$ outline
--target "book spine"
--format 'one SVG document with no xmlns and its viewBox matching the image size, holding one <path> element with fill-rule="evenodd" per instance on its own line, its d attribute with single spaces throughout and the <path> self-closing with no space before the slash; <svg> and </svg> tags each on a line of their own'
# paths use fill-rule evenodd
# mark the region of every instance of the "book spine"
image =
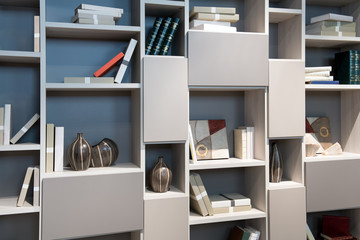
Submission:
<svg viewBox="0 0 360 240">
<path fill-rule="evenodd" d="M 11 104 L 5 104 L 4 122 L 4 145 L 8 145 L 10 144 L 11 128 Z"/>
<path fill-rule="evenodd" d="M 103 66 L 99 69 L 93 74 L 96 77 L 100 77 L 104 75 L 106 73 L 113 67 L 115 66 L 115 64 L 119 62 L 124 56 L 123 52 L 120 52 L 113 58 L 109 61 Z"/>
<path fill-rule="evenodd" d="M 100 11 L 104 11 L 113 12 L 117 14 L 123 14 L 123 9 L 119 8 L 115 8 L 111 7 L 100 6 L 88 4 L 80 4 L 76 9 L 93 10 Z"/>
<path fill-rule="evenodd" d="M 201 197 L 202 197 L 205 204 L 207 210 L 210 216 L 214 215 L 214 211 L 212 207 L 212 205 L 206 190 L 201 178 L 199 174 L 195 173 L 194 174 L 196 183 L 198 186 L 200 191 Z"/>
<path fill-rule="evenodd" d="M 241 133 L 242 137 L 242 150 L 241 157 L 242 159 L 246 159 L 247 157 L 247 132 L 246 128 L 242 129 L 241 128 L 242 135 Z"/>
<path fill-rule="evenodd" d="M 64 127 L 55 127 L 55 159 L 54 170 L 55 172 L 59 172 L 63 171 L 64 153 Z"/>
<path fill-rule="evenodd" d="M 34 52 L 40 52 L 40 21 L 39 16 L 34 16 Z"/>
<path fill-rule="evenodd" d="M 3 145 L 4 143 L 4 111 L 5 113 L 4 107 L 0 107 L 0 145 Z"/>
<path fill-rule="evenodd" d="M 131 39 L 127 49 L 124 56 L 121 64 L 115 78 L 115 82 L 120 83 L 121 83 L 124 76 L 127 68 L 132 56 L 134 51 L 137 44 L 137 40 L 133 39 Z"/>
<path fill-rule="evenodd" d="M 21 207 L 23 206 L 25 201 L 26 195 L 27 194 L 30 183 L 31 178 L 33 173 L 33 167 L 28 167 L 26 172 L 22 187 L 19 195 L 17 203 L 17 207 Z"/>
<path fill-rule="evenodd" d="M 54 124 L 47 124 L 46 139 L 46 172 L 48 173 L 53 172 L 54 166 Z"/>
<path fill-rule="evenodd" d="M 203 216 L 207 216 L 209 214 L 205 205 L 204 201 L 202 197 L 198 186 L 196 183 L 196 182 L 195 178 L 193 174 L 190 174 L 189 178 L 190 184 L 190 205 L 192 208 L 193 209 Z"/>
<path fill-rule="evenodd" d="M 356 84 L 355 73 L 355 52 L 352 50 L 344 52 L 338 53 L 335 54 L 335 80 L 339 80 L 341 85 L 342 84 Z M 317 79 L 312 79 L 315 80 Z"/>
<path fill-rule="evenodd" d="M 246 140 L 247 138 L 246 145 L 246 153 L 247 159 L 251 159 L 252 158 L 251 153 L 251 134 L 250 130 L 251 131 L 250 127 L 246 127 L 246 134 L 247 132 Z"/>
<path fill-rule="evenodd" d="M 306 67 L 305 69 L 305 73 L 319 72 L 324 71 L 332 71 L 332 66 L 324 66 L 320 67 Z"/>
<path fill-rule="evenodd" d="M 34 169 L 33 187 L 33 206 L 39 206 L 40 204 L 39 199 L 40 201 L 40 171 L 39 166 L 35 166 Z"/>
<path fill-rule="evenodd" d="M 167 55 L 171 45 L 175 36 L 175 34 L 178 28 L 180 20 L 179 18 L 174 18 L 170 25 L 165 38 L 164 43 L 161 48 L 160 55 Z"/>
<path fill-rule="evenodd" d="M 356 84 L 360 84 L 360 51 L 356 50 L 354 52 L 355 56 L 354 63 L 355 67 L 354 65 L 354 70 L 355 80 Z"/>
<path fill-rule="evenodd" d="M 167 33 L 169 27 L 172 20 L 173 19 L 169 17 L 165 20 L 164 20 L 157 35 L 154 45 L 151 52 L 151 55 L 159 55 L 161 50 L 161 47 L 163 43 Z"/>
<path fill-rule="evenodd" d="M 146 44 L 145 51 L 145 55 L 149 55 L 150 54 L 155 41 L 161 25 L 164 19 L 160 17 L 158 17 L 156 18 L 151 31 L 148 37 Z"/>
<path fill-rule="evenodd" d="M 194 144 L 193 134 L 192 133 L 191 127 L 190 124 L 188 128 L 189 134 L 189 145 L 192 158 L 192 162 L 195 163 L 197 162 L 197 158 L 195 149 Z"/>
<path fill-rule="evenodd" d="M 10 141 L 13 145 L 14 144 L 29 130 L 37 121 L 40 117 L 39 114 L 36 113 L 26 124 L 22 127 Z"/>
</svg>

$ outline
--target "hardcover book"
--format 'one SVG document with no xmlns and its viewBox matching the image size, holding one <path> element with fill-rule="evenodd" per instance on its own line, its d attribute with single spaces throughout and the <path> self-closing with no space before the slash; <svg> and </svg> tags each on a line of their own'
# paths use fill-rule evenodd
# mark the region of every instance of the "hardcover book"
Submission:
<svg viewBox="0 0 360 240">
<path fill-rule="evenodd" d="M 190 18 L 197 13 L 209 13 L 226 14 L 232 15 L 236 14 L 236 8 L 224 7 L 216 7 L 198 6 L 194 6 L 192 10 L 190 12 Z"/>
<path fill-rule="evenodd" d="M 102 25 L 115 25 L 115 21 L 100 20 L 94 19 L 82 18 L 80 18 L 76 20 L 75 23 L 83 24 L 87 24 Z"/>
<path fill-rule="evenodd" d="M 4 145 L 8 145 L 10 144 L 11 132 L 11 115 L 12 117 L 11 108 L 11 104 L 5 104 L 4 121 Z"/>
<path fill-rule="evenodd" d="M 17 201 L 17 207 L 22 207 L 24 204 L 25 200 L 28 190 L 30 183 L 30 181 L 32 177 L 34 168 L 32 167 L 28 167 L 26 172 L 22 187 Z"/>
<path fill-rule="evenodd" d="M 40 52 L 40 21 L 39 16 L 34 16 L 34 52 Z"/>
<path fill-rule="evenodd" d="M 170 24 L 168 29 L 159 54 L 162 55 L 167 55 L 172 43 L 175 36 L 175 34 L 178 28 L 180 20 L 179 18 L 174 18 Z"/>
<path fill-rule="evenodd" d="M 4 107 L 0 107 L 0 145 L 3 145 L 4 143 L 4 114 L 5 112 Z"/>
<path fill-rule="evenodd" d="M 310 73 L 323 71 L 327 71 L 331 72 L 332 70 L 332 66 L 321 66 L 319 67 L 305 67 L 305 73 Z"/>
<path fill-rule="evenodd" d="M 46 125 L 46 167 L 45 165 L 46 171 L 45 169 L 46 173 L 48 173 L 53 172 L 54 168 L 54 128 L 54 124 L 50 123 Z"/>
<path fill-rule="evenodd" d="M 241 205 L 243 206 L 238 206 L 230 207 L 230 212 L 237 212 L 250 211 L 252 209 L 252 205 Z"/>
<path fill-rule="evenodd" d="M 200 30 L 214 32 L 237 32 L 237 31 L 236 27 L 226 26 L 217 25 L 209 24 L 201 24 L 201 25 L 191 28 L 195 30 Z"/>
<path fill-rule="evenodd" d="M 194 176 L 196 183 L 199 188 L 200 192 L 206 207 L 209 214 L 211 217 L 214 213 L 213 208 L 206 190 L 201 178 L 199 174 L 195 173 L 192 173 L 193 177 Z"/>
<path fill-rule="evenodd" d="M 242 206 L 251 205 L 251 199 L 242 195 L 238 193 L 227 193 L 223 194 L 220 194 L 231 201 L 231 206 L 233 207 Z"/>
<path fill-rule="evenodd" d="M 76 83 L 93 84 L 113 84 L 114 82 L 114 78 L 112 77 L 64 77 L 64 83 Z"/>
<path fill-rule="evenodd" d="M 100 77 L 104 75 L 106 73 L 120 61 L 124 56 L 123 52 L 120 52 L 114 57 L 110 60 L 104 65 L 94 73 L 95 78 L 96 77 Z"/>
<path fill-rule="evenodd" d="M 93 10 L 100 11 L 104 11 L 112 13 L 112 12 L 116 14 L 123 14 L 123 9 L 119 8 L 109 7 L 105 6 L 101 6 L 88 4 L 80 4 L 76 9 Z"/>
<path fill-rule="evenodd" d="M 250 232 L 247 231 L 243 228 L 238 226 L 234 226 L 234 227 L 231 232 L 229 239 L 230 240 L 249 240 L 250 236 Z"/>
<path fill-rule="evenodd" d="M 229 22 L 210 21 L 206 20 L 198 20 L 194 19 L 190 21 L 189 29 L 190 28 L 191 29 L 200 25 L 204 24 L 208 24 L 221 26 L 225 26 L 230 27 L 231 25 L 231 23 Z"/>
<path fill-rule="evenodd" d="M 318 29 L 312 29 L 310 30 L 306 30 L 306 34 L 313 35 L 330 36 L 347 37 L 356 37 L 356 32 L 339 31 L 335 31 L 327 30 L 326 31 Z"/>
<path fill-rule="evenodd" d="M 339 80 L 341 85 L 342 84 L 360 84 L 360 78 L 358 81 L 357 78 L 355 69 L 355 65 L 360 63 L 356 63 L 355 58 L 356 60 L 356 54 L 359 54 L 359 52 L 354 50 L 350 50 L 348 51 L 337 53 L 335 55 L 335 59 L 334 76 L 335 80 Z"/>
<path fill-rule="evenodd" d="M 350 235 L 350 218 L 345 216 L 341 216 L 323 215 L 322 218 L 322 233 L 331 237 L 335 237 L 348 236 Z"/>
<path fill-rule="evenodd" d="M 311 23 L 311 24 L 322 21 L 326 20 L 341 21 L 349 22 L 353 22 L 353 16 L 344 15 L 331 13 L 327 13 L 329 14 L 326 14 L 314 17 L 310 19 Z"/>
<path fill-rule="evenodd" d="M 199 214 L 203 216 L 207 216 L 209 214 L 207 210 L 206 206 L 200 191 L 193 174 L 190 174 L 189 178 L 190 186 L 190 207 Z"/>
<path fill-rule="evenodd" d="M 234 23 L 238 21 L 239 21 L 239 14 L 230 15 L 224 14 L 203 13 L 202 13 L 196 13 L 193 17 L 194 19 L 201 20 L 218 21 L 222 21 Z"/>
<path fill-rule="evenodd" d="M 40 171 L 39 166 L 35 166 L 33 170 L 34 175 L 33 182 L 33 206 L 40 206 L 40 175 Z"/>
<path fill-rule="evenodd" d="M 332 76 L 324 77 L 326 76 L 307 76 L 306 74 L 305 78 L 305 82 L 312 81 L 333 81 L 334 79 L 334 77 Z"/>
<path fill-rule="evenodd" d="M 13 145 L 14 144 L 29 130 L 37 121 L 40 117 L 39 114 L 36 113 L 26 124 L 22 127 L 10 141 Z"/>
<path fill-rule="evenodd" d="M 249 240 L 256 240 L 260 239 L 260 231 L 253 228 L 249 226 L 246 226 L 244 229 L 249 232 L 250 232 L 250 236 Z M 310 238 L 309 240 L 311 240 Z"/>
<path fill-rule="evenodd" d="M 120 83 L 121 83 L 124 76 L 127 68 L 132 56 L 134 51 L 137 44 L 137 40 L 133 39 L 131 39 L 124 56 L 118 71 L 116 76 L 115 78 L 115 82 Z"/>
<path fill-rule="evenodd" d="M 330 31 L 334 31 L 351 32 L 355 32 L 356 30 L 356 24 L 355 22 L 351 22 L 333 21 L 322 21 L 320 22 L 319 22 L 312 24 L 306 26 L 306 30 L 313 30 Z"/>
<path fill-rule="evenodd" d="M 172 21 L 172 18 L 168 17 L 162 21 L 162 23 L 158 32 L 153 46 L 151 51 L 151 55 L 159 55 L 161 51 L 161 48 L 165 39 L 168 29 Z"/>
<path fill-rule="evenodd" d="M 230 200 L 219 194 L 212 194 L 214 195 L 209 195 L 209 198 L 211 202 L 213 208 L 226 207 L 231 207 L 231 200 Z"/>
<path fill-rule="evenodd" d="M 78 14 L 86 14 L 101 15 L 105 15 L 114 17 L 114 20 L 119 20 L 121 17 L 123 15 L 118 12 L 109 11 L 101 10 L 95 10 L 79 9 L 75 9 L 75 15 Z"/>
<path fill-rule="evenodd" d="M 195 151 L 194 142 L 192 133 L 190 125 L 189 125 L 188 129 L 189 133 L 189 145 L 192 159 L 192 163 L 196 163 L 197 161 L 197 159 Z"/>
<path fill-rule="evenodd" d="M 318 76 L 329 77 L 330 75 L 330 71 L 317 71 L 319 72 L 315 72 L 305 73 L 305 76 Z"/>
<path fill-rule="evenodd" d="M 75 23 L 78 19 L 93 19 L 95 21 L 101 21 L 114 22 L 114 17 L 106 15 L 91 14 L 87 13 L 81 13 L 77 14 L 71 18 L 71 22 Z"/>
<path fill-rule="evenodd" d="M 54 171 L 57 172 L 63 171 L 64 153 L 64 127 L 55 127 L 55 152 Z"/>
<path fill-rule="evenodd" d="M 235 157 L 241 159 L 246 159 L 247 157 L 247 132 L 246 128 L 241 128 L 243 129 L 234 129 L 234 147 Z"/>
<path fill-rule="evenodd" d="M 164 19 L 165 18 L 159 17 L 156 18 L 151 31 L 147 39 L 145 50 L 145 55 L 149 55 L 151 52 L 156 39 L 158 33 L 161 25 Z"/>
</svg>

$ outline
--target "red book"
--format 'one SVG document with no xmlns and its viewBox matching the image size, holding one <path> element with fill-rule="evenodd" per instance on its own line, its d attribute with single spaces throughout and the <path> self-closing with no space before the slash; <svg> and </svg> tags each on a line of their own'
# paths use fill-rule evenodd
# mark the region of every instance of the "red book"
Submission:
<svg viewBox="0 0 360 240">
<path fill-rule="evenodd" d="M 336 216 L 324 215 L 322 218 L 322 233 L 328 236 L 334 237 L 349 236 L 350 234 L 350 221 L 349 217 L 341 216 Z"/>
<path fill-rule="evenodd" d="M 123 52 L 121 52 L 118 54 L 103 66 L 98 70 L 94 73 L 95 78 L 96 77 L 100 77 L 102 76 L 112 68 L 115 64 L 121 60 L 124 56 Z"/>
</svg>

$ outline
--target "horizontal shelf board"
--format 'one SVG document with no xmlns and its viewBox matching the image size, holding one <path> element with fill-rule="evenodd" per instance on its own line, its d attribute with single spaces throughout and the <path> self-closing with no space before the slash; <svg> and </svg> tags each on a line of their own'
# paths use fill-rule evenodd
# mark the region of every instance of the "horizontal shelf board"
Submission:
<svg viewBox="0 0 360 240">
<path fill-rule="evenodd" d="M 360 90 L 360 85 L 339 84 L 305 84 L 305 87 L 306 91 L 339 91 L 356 90 Z"/>
<path fill-rule="evenodd" d="M 305 35 L 306 47 L 313 47 L 334 48 L 338 48 L 350 45 L 356 44 L 360 44 L 360 37 L 343 37 L 329 36 L 309 35 Z"/>
<path fill-rule="evenodd" d="M 140 89 L 141 84 L 137 83 L 128 83 L 114 84 L 95 84 L 73 83 L 47 83 L 46 86 L 47 91 L 89 91 L 93 90 L 104 91 L 124 91 Z"/>
<path fill-rule="evenodd" d="M 19 143 L 19 144 L 1 145 L 0 146 L 0 151 L 35 151 L 40 150 L 40 144 L 30 143 Z"/>
<path fill-rule="evenodd" d="M 40 52 L 22 51 L 10 51 L 0 50 L 0 62 L 22 63 L 40 63 Z"/>
<path fill-rule="evenodd" d="M 121 40 L 128 40 L 131 38 L 135 38 L 140 32 L 140 27 L 134 26 L 123 26 L 115 25 L 117 26 L 100 25 L 82 24 L 72 23 L 48 22 L 46 22 L 46 34 L 48 37 L 71 38 L 99 39 L 108 40 L 114 40 L 112 39 Z"/>
<path fill-rule="evenodd" d="M 25 7 L 33 7 L 38 8 L 39 6 L 39 0 L 0 0 L 0 6 L 8 6 Z"/>
<path fill-rule="evenodd" d="M 27 201 L 26 200 L 23 207 L 16 207 L 17 201 L 18 196 L 13 196 L 15 197 L 0 198 L 0 215 L 9 215 L 18 214 L 31 213 L 38 212 L 40 211 L 40 207 L 34 207 Z"/>
<path fill-rule="evenodd" d="M 156 0 L 146 0 L 145 3 L 145 12 L 146 16 L 170 16 L 175 14 L 181 11 L 185 8 L 185 2 L 183 1 L 176 1 Z"/>
<path fill-rule="evenodd" d="M 164 193 L 160 193 L 154 192 L 148 189 L 145 190 L 144 200 L 160 199 L 175 198 L 180 197 L 184 197 L 186 196 L 185 193 L 173 186 L 170 186 L 170 190 Z"/>
<path fill-rule="evenodd" d="M 238 91 L 257 90 L 264 90 L 266 89 L 265 85 L 264 87 L 256 87 L 238 86 L 198 86 L 190 85 L 189 88 L 190 91 Z"/>
<path fill-rule="evenodd" d="M 312 157 L 305 157 L 305 162 L 314 162 L 331 161 L 337 161 L 350 160 L 354 160 L 359 159 L 360 161 L 360 154 L 356 153 L 343 152 L 341 155 L 328 155 L 330 156 L 323 155 L 319 155 Z"/>
<path fill-rule="evenodd" d="M 269 190 L 283 189 L 292 188 L 304 187 L 304 185 L 300 183 L 292 181 L 282 181 L 278 183 L 269 183 Z"/>
<path fill-rule="evenodd" d="M 111 174 L 130 173 L 141 172 L 141 169 L 136 165 L 132 163 L 119 163 L 109 167 L 91 168 L 91 166 L 88 170 L 82 171 L 75 171 L 73 170 L 69 167 L 64 168 L 64 172 L 59 172 L 45 173 L 44 179 L 45 178 L 55 178 L 85 176 L 91 176 L 98 175 Z"/>
<path fill-rule="evenodd" d="M 222 32 L 215 32 L 222 35 L 226 34 L 230 34 L 231 36 L 231 34 L 246 35 L 261 35 L 268 36 L 268 34 L 260 32 L 224 32 L 226 33 Z M 201 30 L 191 29 L 187 32 L 193 32 L 210 33 L 215 33 L 213 32 Z"/>
<path fill-rule="evenodd" d="M 213 169 L 233 168 L 242 167 L 244 167 L 265 166 L 265 161 L 258 160 L 254 159 L 248 159 L 228 158 L 230 159 L 212 160 L 199 160 L 195 163 L 190 163 L 189 165 L 189 169 L 192 170 Z"/>
<path fill-rule="evenodd" d="M 356 2 L 357 0 L 324 0 L 306 0 L 306 4 L 309 5 L 329 6 L 334 7 L 339 7 L 352 3 Z"/>
<path fill-rule="evenodd" d="M 303 14 L 301 9 L 296 9 L 278 8 L 269 8 L 269 22 L 272 23 L 279 23 L 285 21 L 294 17 L 295 16 Z"/>
<path fill-rule="evenodd" d="M 220 214 L 216 214 L 212 216 L 206 216 L 204 217 L 193 212 L 190 212 L 189 223 L 191 225 L 204 224 L 220 222 L 243 220 L 251 219 L 264 218 L 266 217 L 266 213 L 257 209 L 253 208 L 252 210 L 248 211 Z"/>
</svg>

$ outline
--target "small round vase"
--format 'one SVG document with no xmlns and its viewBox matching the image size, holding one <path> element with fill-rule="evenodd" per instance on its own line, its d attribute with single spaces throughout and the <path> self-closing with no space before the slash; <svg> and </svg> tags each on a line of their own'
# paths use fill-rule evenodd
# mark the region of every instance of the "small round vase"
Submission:
<svg viewBox="0 0 360 240">
<path fill-rule="evenodd" d="M 88 142 L 87 142 L 83 136 L 83 133 L 78 133 L 76 138 L 72 144 L 68 147 L 67 152 L 67 157 L 71 167 L 73 170 L 80 171 L 86 170 L 88 169 L 90 165 L 91 155 L 91 147 Z"/>
<path fill-rule="evenodd" d="M 118 148 L 115 142 L 110 139 L 106 138 L 105 138 L 100 142 L 92 147 L 92 152 L 91 167 L 103 167 L 112 165 L 117 159 L 119 153 Z"/>
<path fill-rule="evenodd" d="M 270 182 L 277 183 L 279 183 L 281 180 L 283 172 L 283 165 L 281 155 L 279 151 L 278 147 L 276 143 L 273 143 L 272 146 L 272 150 L 270 160 Z"/>
<path fill-rule="evenodd" d="M 150 176 L 150 184 L 154 192 L 161 192 L 159 193 L 167 192 L 171 184 L 172 178 L 172 173 L 164 161 L 162 156 L 160 156 L 157 162 L 153 168 L 152 168 Z"/>
</svg>

